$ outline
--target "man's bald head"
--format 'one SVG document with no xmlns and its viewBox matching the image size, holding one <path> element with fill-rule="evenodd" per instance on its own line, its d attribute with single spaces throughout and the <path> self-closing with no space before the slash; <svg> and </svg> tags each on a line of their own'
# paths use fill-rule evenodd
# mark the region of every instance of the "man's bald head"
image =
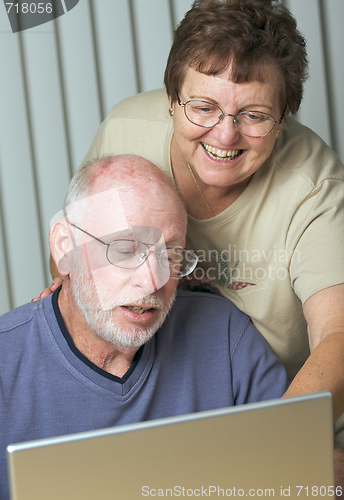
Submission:
<svg viewBox="0 0 344 500">
<path fill-rule="evenodd" d="M 87 163 L 76 173 L 71 182 L 64 204 L 64 208 L 69 207 L 69 212 L 80 205 L 77 202 L 90 196 L 116 188 L 120 194 L 122 202 L 129 207 L 138 196 L 143 197 L 148 201 L 164 201 L 167 207 L 172 206 L 179 208 L 184 212 L 186 219 L 186 212 L 183 204 L 174 187 L 162 171 L 151 162 L 141 157 L 134 155 L 119 155 L 101 158 Z M 73 217 L 80 223 L 86 215 L 74 209 Z"/>
</svg>

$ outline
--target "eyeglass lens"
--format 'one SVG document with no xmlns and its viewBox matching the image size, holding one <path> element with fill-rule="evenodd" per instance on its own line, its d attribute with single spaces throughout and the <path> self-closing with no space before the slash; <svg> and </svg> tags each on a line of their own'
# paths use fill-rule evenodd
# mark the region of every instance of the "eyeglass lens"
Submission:
<svg viewBox="0 0 344 500">
<path fill-rule="evenodd" d="M 126 269 L 134 268 L 139 266 L 147 259 L 150 252 L 149 246 L 144 243 L 131 240 L 114 240 L 109 246 L 107 252 L 108 261 L 116 266 Z M 185 276 L 191 272 L 195 268 L 197 261 L 197 257 L 193 252 L 178 248 L 166 248 L 160 252 L 156 251 L 158 262 L 161 270 L 166 274 L 170 276 L 177 277 Z"/>
</svg>

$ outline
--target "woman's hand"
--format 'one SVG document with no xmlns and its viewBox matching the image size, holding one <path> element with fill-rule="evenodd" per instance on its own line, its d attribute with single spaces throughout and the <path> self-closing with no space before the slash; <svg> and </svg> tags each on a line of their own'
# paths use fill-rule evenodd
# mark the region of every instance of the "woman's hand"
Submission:
<svg viewBox="0 0 344 500">
<path fill-rule="evenodd" d="M 50 286 L 50 288 L 45 288 L 41 294 L 37 297 L 32 299 L 31 302 L 34 301 L 36 301 L 48 296 L 54 292 L 62 283 L 63 282 L 62 278 L 55 278 L 52 282 Z"/>
</svg>

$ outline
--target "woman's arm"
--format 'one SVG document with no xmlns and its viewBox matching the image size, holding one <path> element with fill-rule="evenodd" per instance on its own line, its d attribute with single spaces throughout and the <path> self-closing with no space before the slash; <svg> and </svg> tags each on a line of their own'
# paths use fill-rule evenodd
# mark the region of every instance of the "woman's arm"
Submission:
<svg viewBox="0 0 344 500">
<path fill-rule="evenodd" d="M 344 284 L 327 288 L 316 293 L 307 299 L 303 308 L 304 315 L 307 322 L 311 354 L 292 382 L 284 396 L 289 396 L 325 390 L 331 391 L 333 398 L 333 407 L 334 419 L 335 421 L 344 410 Z"/>
</svg>

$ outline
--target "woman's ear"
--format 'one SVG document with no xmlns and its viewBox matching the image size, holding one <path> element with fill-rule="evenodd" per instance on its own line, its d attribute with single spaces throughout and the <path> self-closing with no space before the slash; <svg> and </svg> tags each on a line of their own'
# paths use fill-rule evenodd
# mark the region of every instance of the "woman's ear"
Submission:
<svg viewBox="0 0 344 500">
<path fill-rule="evenodd" d="M 72 271 L 72 251 L 75 248 L 73 242 L 68 225 L 65 219 L 58 219 L 51 226 L 49 234 L 49 243 L 51 255 L 61 276 L 67 275 Z"/>
</svg>

